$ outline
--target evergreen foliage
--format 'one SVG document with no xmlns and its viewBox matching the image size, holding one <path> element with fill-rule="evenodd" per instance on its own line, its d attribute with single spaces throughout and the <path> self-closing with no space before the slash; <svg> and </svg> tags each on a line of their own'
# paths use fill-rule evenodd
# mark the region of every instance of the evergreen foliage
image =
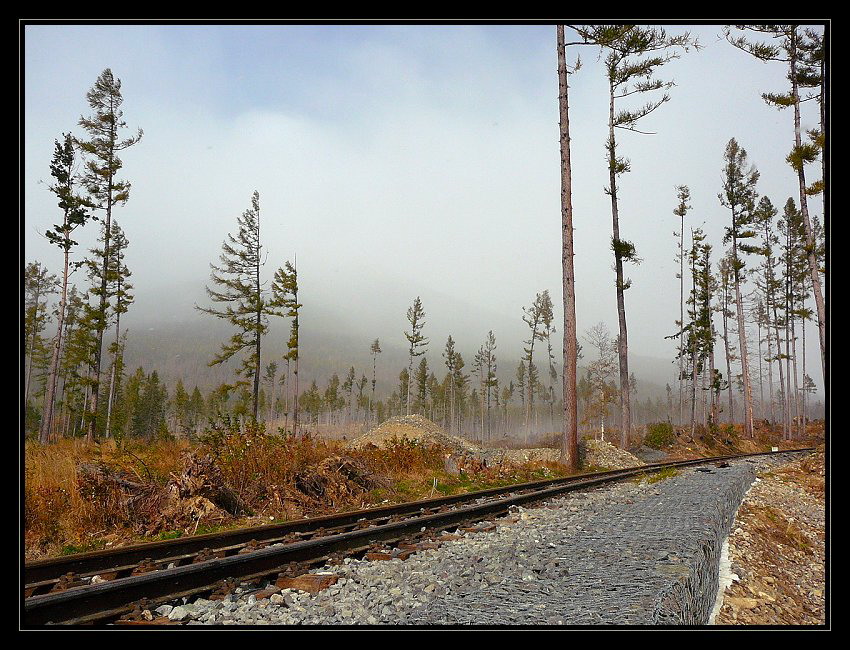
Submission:
<svg viewBox="0 0 850 650">
<path fill-rule="evenodd" d="M 252 206 L 237 219 L 238 231 L 235 237 L 230 233 L 223 243 L 219 266 L 211 264 L 211 279 L 215 288 L 206 287 L 207 296 L 215 303 L 224 304 L 223 308 L 195 306 L 198 310 L 229 322 L 237 329 L 228 342 L 222 344 L 221 350 L 208 365 L 212 366 L 224 363 L 243 351 L 247 351 L 237 372 L 245 379 L 235 382 L 235 386 L 253 385 L 252 402 L 252 417 L 257 420 L 259 391 L 261 337 L 268 331 L 267 314 L 269 308 L 263 295 L 260 280 L 261 258 L 259 193 L 255 191 L 252 196 Z"/>
</svg>

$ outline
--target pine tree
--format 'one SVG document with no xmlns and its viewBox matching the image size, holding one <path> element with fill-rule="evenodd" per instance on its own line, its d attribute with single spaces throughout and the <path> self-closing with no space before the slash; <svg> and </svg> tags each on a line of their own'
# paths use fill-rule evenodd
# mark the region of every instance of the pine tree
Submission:
<svg viewBox="0 0 850 650">
<path fill-rule="evenodd" d="M 371 383 L 371 394 L 369 402 L 369 413 L 371 418 L 372 411 L 372 407 L 375 401 L 376 375 L 376 371 L 377 355 L 382 352 L 380 345 L 379 339 L 376 338 L 372 343 L 370 347 L 370 352 L 373 359 L 373 371 Z"/>
<path fill-rule="evenodd" d="M 403 368 L 399 374 L 399 381 L 398 396 L 401 413 L 410 414 L 409 404 L 410 402 L 410 394 L 411 382 L 409 373 L 407 368 Z"/>
<path fill-rule="evenodd" d="M 458 431 L 461 431 L 463 427 L 463 415 L 466 402 L 466 392 L 469 381 L 469 376 L 463 373 L 463 369 L 466 365 L 462 356 L 458 351 L 455 355 L 454 368 L 451 375 L 451 381 L 452 391 L 456 404 L 456 410 Z"/>
<path fill-rule="evenodd" d="M 524 353 L 525 369 L 527 377 L 526 384 L 527 391 L 525 423 L 526 435 L 526 441 L 531 431 L 533 412 L 534 392 L 538 379 L 537 369 L 533 361 L 534 343 L 545 339 L 544 322 L 547 318 L 551 324 L 552 303 L 547 289 L 541 293 L 537 293 L 534 301 L 531 306 L 523 308 L 523 320 L 528 326 L 530 330 L 529 340 L 524 341 Z"/>
<path fill-rule="evenodd" d="M 515 391 L 515 387 L 513 381 L 509 381 L 508 385 L 502 387 L 501 394 L 501 401 L 503 412 L 503 435 L 506 437 L 509 429 L 509 406 Z"/>
<path fill-rule="evenodd" d="M 713 378 L 714 373 L 713 362 L 714 332 L 712 318 L 712 299 L 716 288 L 714 279 L 711 273 L 710 253 L 713 247 L 705 242 L 706 236 L 700 228 L 692 230 L 692 244 L 689 256 L 692 279 L 692 290 L 688 300 L 690 321 L 682 328 L 687 337 L 687 344 L 683 352 L 688 354 L 691 366 L 692 398 L 690 423 L 691 437 L 695 435 L 698 374 L 705 372 L 706 363 L 710 363 L 709 375 Z"/>
<path fill-rule="evenodd" d="M 57 312 L 57 330 L 51 345 L 51 360 L 46 389 L 39 435 L 39 440 L 43 444 L 50 442 L 53 431 L 53 416 L 57 385 L 60 368 L 61 350 L 67 308 L 71 249 L 78 244 L 70 237 L 77 228 L 84 226 L 92 215 L 86 210 L 87 202 L 76 192 L 79 181 L 76 171 L 77 161 L 73 139 L 70 134 L 64 134 L 62 143 L 55 141 L 54 155 L 50 165 L 51 175 L 55 181 L 48 188 L 58 198 L 58 206 L 62 213 L 62 223 L 54 225 L 52 230 L 46 230 L 45 235 L 49 242 L 59 247 L 63 252 L 63 266 L 59 304 Z"/>
<path fill-rule="evenodd" d="M 188 411 L 189 415 L 189 426 L 191 431 L 196 432 L 205 413 L 205 404 L 201 392 L 197 386 L 195 386 L 190 398 Z"/>
<path fill-rule="evenodd" d="M 423 356 L 418 365 L 414 377 L 414 381 L 416 388 L 415 399 L 414 409 L 424 416 L 427 408 L 428 381 L 429 370 L 426 358 Z"/>
<path fill-rule="evenodd" d="M 679 238 L 679 250 L 676 258 L 680 266 L 677 276 L 680 281 L 680 317 L 677 325 L 680 329 L 678 351 L 677 355 L 679 359 L 679 423 L 683 422 L 683 363 L 685 358 L 684 349 L 684 267 L 685 260 L 684 247 L 684 218 L 691 207 L 688 202 L 690 198 L 690 193 L 687 185 L 677 186 L 677 195 L 679 203 L 673 214 L 680 218 L 680 227 L 679 232 L 673 234 Z"/>
<path fill-rule="evenodd" d="M 448 376 L 450 379 L 448 384 L 449 392 L 449 431 L 454 432 L 455 412 L 455 391 L 453 377 L 454 379 L 458 361 L 459 355 L 454 348 L 454 341 L 449 334 L 444 351 L 442 354 L 445 364 L 448 370 Z"/>
<path fill-rule="evenodd" d="M 363 409 L 364 413 L 364 421 L 368 414 L 367 408 L 370 404 L 368 398 L 364 397 L 364 390 L 368 384 L 368 380 L 365 374 L 362 374 L 360 379 L 356 382 L 356 387 L 358 391 L 358 395 L 356 404 L 358 409 L 356 410 Z"/>
<path fill-rule="evenodd" d="M 271 290 L 272 296 L 269 307 L 269 313 L 291 318 L 290 335 L 287 344 L 287 352 L 283 357 L 287 364 L 287 370 L 290 364 L 294 364 L 294 398 L 293 435 L 298 435 L 299 389 L 299 360 L 300 356 L 299 339 L 299 311 L 302 306 L 298 301 L 298 290 L 297 269 L 295 265 L 287 261 L 284 268 L 280 268 L 276 271 Z"/>
<path fill-rule="evenodd" d="M 526 416 L 526 410 L 525 406 L 526 400 L 526 367 L 525 363 L 522 359 L 518 365 L 515 373 L 515 377 L 517 381 L 517 387 L 519 390 L 520 400 L 523 417 L 524 419 Z"/>
<path fill-rule="evenodd" d="M 156 437 L 167 432 L 166 416 L 167 412 L 168 397 L 167 388 L 160 382 L 157 371 L 153 371 L 142 380 L 139 393 L 138 402 L 132 413 L 131 424 L 131 431 L 133 436 L 151 441 Z"/>
<path fill-rule="evenodd" d="M 62 426 L 63 436 L 75 436 L 77 427 L 84 424 L 85 415 L 84 411 L 90 386 L 89 381 L 90 368 L 93 362 L 96 339 L 81 293 L 73 285 L 68 292 L 59 368 L 59 372 L 62 383 L 62 397 L 56 404 L 61 408 L 63 421 Z"/>
<path fill-rule="evenodd" d="M 409 348 L 408 380 L 412 382 L 413 372 L 413 359 L 424 354 L 429 340 L 422 335 L 425 313 L 418 295 L 407 312 L 407 318 L 411 326 L 411 332 L 404 331 L 404 335 L 408 342 Z M 412 400 L 408 399 L 411 393 L 411 387 L 409 384 L 406 391 L 408 398 L 406 402 L 406 414 L 410 415 Z"/>
<path fill-rule="evenodd" d="M 263 264 L 261 255 L 259 194 L 256 190 L 252 196 L 252 206 L 237 219 L 238 232 L 235 238 L 231 233 L 223 243 L 219 266 L 211 264 L 211 280 L 218 289 L 206 287 L 207 294 L 213 302 L 225 304 L 223 308 L 204 308 L 196 306 L 198 310 L 229 322 L 237 330 L 227 343 L 222 344 L 221 351 L 208 365 L 212 366 L 224 363 L 243 351 L 247 352 L 238 371 L 245 379 L 236 382 L 234 386 L 244 386 L 252 384 L 252 418 L 257 421 L 260 375 L 261 339 L 268 329 L 266 314 L 268 309 L 260 281 L 260 270 Z"/>
<path fill-rule="evenodd" d="M 546 388 L 546 398 L 550 405 L 550 418 L 551 426 L 555 427 L 554 408 L 554 389 L 553 382 L 557 380 L 558 376 L 552 344 L 551 337 L 556 330 L 553 323 L 554 319 L 554 306 L 547 292 L 544 293 L 547 299 L 544 311 L 542 315 L 542 333 L 547 345 L 547 360 L 548 366 L 547 370 L 548 384 Z"/>
<path fill-rule="evenodd" d="M 186 434 L 189 430 L 189 403 L 190 397 L 183 384 L 182 379 L 178 379 L 172 399 L 170 403 L 170 410 L 173 420 L 173 430 L 180 434 Z"/>
<path fill-rule="evenodd" d="M 773 223 L 778 212 L 768 197 L 761 197 L 754 213 L 754 226 L 760 235 L 759 253 L 764 258 L 759 268 L 761 272 L 756 284 L 764 297 L 768 347 L 768 382 L 770 386 L 769 394 L 772 408 L 773 391 L 772 366 L 778 360 L 779 380 L 779 394 L 782 399 L 783 433 L 787 438 L 790 427 L 790 405 L 785 387 L 784 373 L 780 341 L 780 328 L 784 329 L 786 319 L 782 280 L 777 275 L 779 260 L 774 254 L 774 249 L 780 242 Z M 775 345 L 776 355 L 771 351 Z M 773 334 L 771 339 L 771 329 Z"/>
<path fill-rule="evenodd" d="M 36 261 L 26 265 L 24 275 L 25 300 L 24 329 L 25 356 L 28 361 L 25 379 L 25 404 L 29 404 L 31 379 L 34 365 L 42 365 L 46 360 L 47 347 L 46 342 L 41 335 L 49 320 L 47 305 L 47 296 L 57 292 L 59 285 L 59 281 L 57 277 L 49 272 L 41 263 Z"/>
<path fill-rule="evenodd" d="M 495 351 L 496 347 L 496 341 L 492 329 L 488 334 L 482 347 L 482 368 L 483 372 L 482 393 L 486 398 L 486 439 L 491 440 L 491 422 L 490 418 L 491 398 L 491 393 L 495 390 L 496 397 L 498 400 L 498 381 L 496 377 L 496 372 L 497 368 Z"/>
<path fill-rule="evenodd" d="M 276 402 L 276 376 L 278 367 L 276 362 L 273 361 L 266 365 L 264 380 L 268 382 L 271 389 L 271 396 L 269 400 L 269 409 L 268 420 L 273 421 L 276 416 L 275 410 Z"/>
<path fill-rule="evenodd" d="M 730 306 L 735 302 L 732 295 L 733 287 L 733 261 L 731 257 L 731 251 L 727 251 L 726 255 L 718 262 L 718 273 L 720 293 L 720 303 L 718 308 L 720 312 L 723 329 L 722 337 L 724 342 L 727 376 L 727 381 L 724 389 L 728 391 L 729 413 L 729 424 L 734 423 L 733 375 L 731 373 L 731 362 L 738 359 L 736 350 L 731 340 L 731 332 L 730 321 L 735 315 Z"/>
<path fill-rule="evenodd" d="M 137 143 L 144 133 L 139 128 L 135 136 L 120 140 L 119 132 L 126 127 L 120 107 L 123 102 L 120 80 L 114 77 L 112 72 L 108 67 L 101 74 L 87 95 L 87 100 L 93 113 L 90 117 L 80 117 L 79 124 L 88 134 L 89 140 L 74 140 L 86 158 L 86 171 L 83 177 L 83 182 L 88 192 L 90 206 L 105 212 L 103 223 L 104 242 L 99 295 L 99 300 L 93 311 L 97 340 L 92 376 L 93 384 L 87 439 L 90 443 L 94 438 L 98 415 L 98 401 L 103 343 L 103 337 L 106 327 L 107 287 L 112 250 L 111 241 L 113 208 L 119 204 L 125 204 L 129 198 L 131 184 L 124 180 L 118 180 L 117 176 L 123 164 L 117 154 Z"/>
<path fill-rule="evenodd" d="M 105 424 L 103 430 L 97 429 L 98 434 L 104 433 L 106 437 L 111 437 L 111 413 L 115 393 L 119 386 L 122 378 L 120 372 L 123 367 L 123 353 L 124 347 L 120 326 L 121 315 L 127 312 L 134 299 L 132 292 L 133 286 L 128 279 L 133 275 L 124 263 L 125 254 L 129 243 L 116 218 L 112 221 L 110 237 L 111 247 L 106 272 L 107 282 L 105 286 L 106 300 L 97 303 L 105 306 L 105 312 L 96 311 L 97 319 L 104 318 L 108 328 L 114 319 L 115 331 L 115 340 L 109 347 L 112 359 L 110 366 L 110 379 L 104 396 L 106 400 L 105 413 L 98 413 L 98 420 L 102 422 L 105 415 Z M 105 247 L 90 250 L 91 256 L 84 261 L 92 284 L 90 292 L 95 298 L 99 298 L 104 285 L 98 284 L 102 277 L 101 260 L 108 259 L 105 252 L 106 236 L 103 232 L 99 240 Z"/>
<path fill-rule="evenodd" d="M 732 138 L 727 145 L 724 156 L 723 190 L 718 196 L 722 205 L 731 210 L 731 225 L 725 229 L 724 243 L 731 243 L 731 266 L 737 312 L 740 359 L 741 360 L 745 410 L 744 431 L 748 437 L 754 438 L 751 383 L 750 379 L 743 302 L 741 288 L 745 277 L 744 270 L 745 266 L 742 255 L 759 251 L 757 247 L 745 242 L 756 235 L 752 229 L 757 195 L 755 187 L 759 177 L 758 171 L 748 163 L 746 151 Z"/>
<path fill-rule="evenodd" d="M 600 418 L 601 430 L 601 439 L 604 440 L 605 420 L 608 414 L 608 404 L 616 399 L 617 389 L 609 380 L 615 373 L 617 361 L 616 346 L 606 326 L 600 322 L 589 330 L 585 335 L 586 340 L 597 350 L 597 358 L 588 365 L 587 372 L 587 380 L 590 391 L 589 407 L 585 416 L 589 421 L 596 417 Z"/>
<path fill-rule="evenodd" d="M 671 99 L 666 92 L 674 84 L 654 78 L 657 69 L 679 56 L 673 48 L 700 47 L 687 33 L 671 37 L 661 28 L 645 28 L 633 25 L 592 25 L 575 28 L 586 44 L 598 45 L 606 52 L 605 65 L 609 87 L 608 134 L 606 151 L 609 174 L 609 185 L 606 191 L 611 200 L 613 231 L 611 245 L 615 260 L 616 290 L 619 324 L 618 347 L 622 419 L 621 446 L 627 449 L 631 430 L 631 415 L 629 389 L 628 344 L 624 294 L 632 283 L 624 277 L 623 262 L 640 263 L 634 244 L 621 237 L 617 182 L 619 176 L 631 170 L 629 160 L 617 155 L 615 129 L 644 133 L 637 129 L 637 122 Z M 636 94 L 653 93 L 660 90 L 665 91 L 661 96 L 634 110 L 623 109 L 616 112 L 615 101 Z"/>
<path fill-rule="evenodd" d="M 821 152 L 825 136 L 823 89 L 824 44 L 820 36 L 811 30 L 805 31 L 802 25 L 791 24 L 757 26 L 751 25 L 737 25 L 739 29 L 767 35 L 774 43 L 748 41 L 744 36 L 734 37 L 730 29 L 725 30 L 726 39 L 736 47 L 763 61 L 777 61 L 787 64 L 790 89 L 785 93 L 763 93 L 762 98 L 766 103 L 779 109 L 793 107 L 794 135 L 794 144 L 786 159 L 794 170 L 798 179 L 800 208 L 805 232 L 805 249 L 817 311 L 821 350 L 822 368 L 825 378 L 826 322 L 826 313 L 817 260 L 815 235 L 809 215 L 807 196 L 821 191 L 823 187 L 807 187 L 804 166 L 815 161 Z M 802 143 L 800 108 L 801 101 L 800 88 L 820 86 L 821 130 L 812 134 L 812 142 Z"/>
<path fill-rule="evenodd" d="M 331 423 L 333 414 L 339 407 L 340 402 L 344 403 L 339 393 L 340 389 L 340 381 L 338 376 L 335 372 L 329 380 L 323 396 L 324 403 L 328 410 L 328 423 Z"/>
<path fill-rule="evenodd" d="M 343 390 L 348 394 L 348 408 L 346 416 L 346 425 L 351 421 L 351 412 L 353 392 L 356 379 L 355 367 L 351 366 L 342 385 Z"/>
<path fill-rule="evenodd" d="M 794 396 L 794 409 L 799 435 L 804 434 L 800 426 L 802 420 L 802 406 L 800 402 L 801 395 L 798 380 L 798 376 L 795 327 L 797 320 L 807 317 L 811 312 L 805 309 L 804 304 L 809 295 L 808 288 L 808 272 L 805 248 L 805 231 L 801 213 L 797 208 L 793 199 L 789 197 L 785 204 L 783 218 L 778 224 L 785 243 L 781 260 L 785 269 L 786 353 L 786 375 L 793 380 L 793 390 L 788 379 L 787 393 Z M 793 429 L 789 429 L 788 440 L 792 438 Z"/>
</svg>

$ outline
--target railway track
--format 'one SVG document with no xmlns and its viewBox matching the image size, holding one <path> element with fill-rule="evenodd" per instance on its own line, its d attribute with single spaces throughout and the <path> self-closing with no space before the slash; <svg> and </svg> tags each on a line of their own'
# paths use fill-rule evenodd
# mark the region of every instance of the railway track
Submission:
<svg viewBox="0 0 850 650">
<path fill-rule="evenodd" d="M 591 473 L 488 490 L 252 528 L 144 544 L 33 562 L 25 565 L 23 585 L 23 617 L 25 626 L 99 624 L 134 621 L 142 610 L 179 598 L 231 591 L 237 584 L 284 576 L 295 576 L 336 556 L 359 555 L 381 547 L 421 537 L 429 531 L 439 531 L 506 514 L 510 508 L 562 494 L 668 468 L 720 463 L 734 459 L 809 451 L 805 449 L 723 456 L 645 465 L 631 469 Z"/>
</svg>

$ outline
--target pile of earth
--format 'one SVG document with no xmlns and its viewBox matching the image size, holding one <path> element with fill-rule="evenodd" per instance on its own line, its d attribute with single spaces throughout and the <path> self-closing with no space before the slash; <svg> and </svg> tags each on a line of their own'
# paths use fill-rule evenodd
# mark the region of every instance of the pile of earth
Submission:
<svg viewBox="0 0 850 650">
<path fill-rule="evenodd" d="M 503 455 L 505 461 L 512 464 L 543 463 L 554 462 L 560 462 L 560 450 L 549 448 L 528 448 L 526 449 L 509 449 L 499 450 Z"/>
<path fill-rule="evenodd" d="M 507 449 L 484 449 L 464 439 L 445 432 L 439 425 L 420 415 L 392 417 L 348 443 L 348 447 L 360 450 L 371 444 L 380 447 L 390 446 L 393 440 L 406 440 L 424 445 L 440 445 L 449 449 L 453 458 L 447 462 L 447 469 L 454 469 L 457 460 L 461 465 L 473 461 L 489 467 L 504 464 L 541 464 L 560 461 L 560 450 L 549 448 Z M 601 467 L 613 469 L 636 467 L 644 464 L 641 460 L 607 442 L 595 440 L 582 440 L 579 444 L 579 456 L 582 467 Z"/>
<path fill-rule="evenodd" d="M 604 441 L 590 439 L 579 441 L 579 457 L 580 467 L 587 468 L 623 469 L 635 467 L 645 464 L 641 459 Z M 503 450 L 505 461 L 516 464 L 560 462 L 560 449 L 546 448 L 531 448 L 527 449 Z"/>
<path fill-rule="evenodd" d="M 579 441 L 579 458 L 581 467 L 587 468 L 625 469 L 640 466 L 646 464 L 631 453 L 614 446 L 606 441 L 590 439 Z"/>
<path fill-rule="evenodd" d="M 402 441 L 406 440 L 421 445 L 439 445 L 447 448 L 456 454 L 475 454 L 481 451 L 479 447 L 462 438 L 447 433 L 441 427 L 425 417 L 418 415 L 392 417 L 360 436 L 350 441 L 347 446 L 353 449 L 362 449 L 371 444 L 380 447 L 386 447 L 392 444 L 393 440 Z"/>
</svg>

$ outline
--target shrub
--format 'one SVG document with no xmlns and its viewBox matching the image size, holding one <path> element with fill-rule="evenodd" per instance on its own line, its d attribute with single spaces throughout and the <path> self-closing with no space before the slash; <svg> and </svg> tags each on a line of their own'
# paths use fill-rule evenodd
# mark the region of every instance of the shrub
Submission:
<svg viewBox="0 0 850 650">
<path fill-rule="evenodd" d="M 658 422 L 647 425 L 647 434 L 644 440 L 644 444 L 655 449 L 659 449 L 673 443 L 675 439 L 675 434 L 671 423 L 667 422 Z"/>
</svg>

